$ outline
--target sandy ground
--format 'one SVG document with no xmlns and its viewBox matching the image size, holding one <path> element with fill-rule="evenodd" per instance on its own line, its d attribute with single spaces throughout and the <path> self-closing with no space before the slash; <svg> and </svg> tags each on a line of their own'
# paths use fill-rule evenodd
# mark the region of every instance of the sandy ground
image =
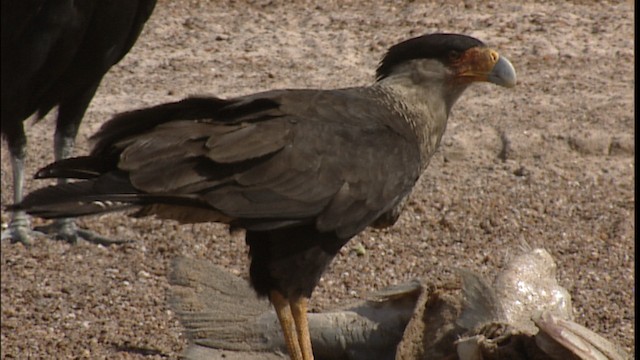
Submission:
<svg viewBox="0 0 640 360">
<path fill-rule="evenodd" d="M 77 155 L 90 150 L 87 137 L 116 112 L 178 99 L 193 94 L 239 95 L 267 89 L 290 87 L 343 87 L 371 83 L 377 63 L 388 46 L 410 37 L 437 31 L 465 33 L 479 37 L 511 60 L 519 74 L 519 86 L 510 90 L 482 84 L 469 89 L 455 107 L 441 148 L 417 187 L 408 207 L 395 227 L 382 231 L 368 231 L 356 237 L 344 248 L 322 280 L 311 302 L 315 311 L 351 301 L 372 290 L 418 277 L 437 283 L 452 281 L 452 267 L 465 267 L 489 277 L 499 269 L 523 241 L 547 248 L 558 262 L 560 282 L 573 296 L 576 320 L 634 352 L 634 210 L 634 63 L 633 2 L 541 1 L 525 5 L 513 0 L 494 5 L 483 1 L 436 2 L 406 1 L 387 2 L 349 1 L 289 2 L 281 1 L 160 1 L 136 46 L 127 57 L 106 76 L 84 120 L 78 140 Z M 74 245 L 38 238 L 30 249 L 3 240 L 1 247 L 2 293 L 1 358 L 66 358 L 153 359 L 176 358 L 186 344 L 179 323 L 166 305 L 167 266 L 176 254 L 208 259 L 243 277 L 249 265 L 242 236 L 232 236 L 220 225 L 181 226 L 152 219 L 132 219 L 116 214 L 80 220 L 80 224 L 109 236 L 136 240 L 130 244 L 106 248 L 84 243 Z M 29 123 L 28 177 L 52 160 L 52 113 L 42 123 Z M 11 174 L 7 149 L 2 143 L 2 207 L 11 202 Z M 29 181 L 28 190 L 48 182 Z M 3 229 L 10 217 L 2 211 Z"/>
</svg>

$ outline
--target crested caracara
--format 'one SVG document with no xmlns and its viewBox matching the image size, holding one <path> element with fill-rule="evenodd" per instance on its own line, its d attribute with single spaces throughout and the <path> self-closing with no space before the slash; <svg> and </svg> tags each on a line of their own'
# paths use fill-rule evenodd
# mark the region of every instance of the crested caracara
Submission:
<svg viewBox="0 0 640 360">
<path fill-rule="evenodd" d="M 429 163 L 441 140 L 451 108 L 466 88 L 474 82 L 488 82 L 511 88 L 516 84 L 515 70 L 508 60 L 473 37 L 454 34 L 431 34 L 407 40 L 391 47 L 377 68 L 377 80 L 370 86 L 325 90 L 307 89 L 275 90 L 234 98 L 196 97 L 121 114 L 105 124 L 93 137 L 95 145 L 90 155 L 56 162 L 41 170 L 37 176 L 49 178 L 74 178 L 80 181 L 36 190 L 15 207 L 45 218 L 72 217 L 135 208 L 134 216 L 152 215 L 185 223 L 220 222 L 245 229 L 251 259 L 250 282 L 259 295 L 268 297 L 277 311 L 291 358 L 308 360 L 313 357 L 306 318 L 307 302 L 323 273 L 337 253 L 352 237 L 371 225 L 392 225 L 400 213 L 402 204 Z"/>
</svg>

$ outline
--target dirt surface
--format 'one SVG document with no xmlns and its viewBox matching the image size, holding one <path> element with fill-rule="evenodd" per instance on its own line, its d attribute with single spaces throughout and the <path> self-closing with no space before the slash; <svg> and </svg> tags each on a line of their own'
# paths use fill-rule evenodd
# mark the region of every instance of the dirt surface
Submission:
<svg viewBox="0 0 640 360">
<path fill-rule="evenodd" d="M 633 3 L 596 1 L 558 2 L 542 1 L 523 5 L 519 2 L 411 2 L 321 1 L 317 3 L 278 1 L 164 1 L 160 2 L 132 52 L 104 78 L 81 127 L 76 154 L 89 152 L 88 136 L 116 112 L 176 100 L 192 94 L 240 95 L 274 88 L 297 87 L 335 88 L 371 83 L 377 63 L 389 46 L 413 36 L 436 31 L 458 32 L 476 36 L 509 58 L 518 71 L 519 85 L 512 90 L 481 83 L 469 89 L 454 108 L 442 146 L 416 188 L 408 207 L 394 227 L 383 231 L 368 231 L 356 237 L 343 249 L 313 295 L 312 308 L 318 310 L 349 302 L 372 290 L 420 277 L 446 285 L 455 280 L 452 267 L 464 267 L 490 277 L 502 266 L 523 241 L 548 249 L 558 263 L 560 283 L 573 295 L 575 320 L 634 352 L 634 152 L 634 60 Z M 100 233 L 135 242 L 107 248 L 83 243 L 76 245 L 40 238 L 29 248 L 3 240 L 1 245 L 2 295 L 1 358 L 102 358 L 151 359 L 176 358 L 186 344 L 179 323 L 166 305 L 167 267 L 176 254 L 208 259 L 244 277 L 249 266 L 242 234 L 231 235 L 220 225 L 181 226 L 152 219 L 133 219 L 114 214 L 82 220 L 78 223 Z M 43 122 L 29 125 L 28 177 L 52 160 L 52 113 Z M 12 187 L 8 151 L 2 142 L 2 207 L 11 202 Z M 46 185 L 47 181 L 29 181 L 27 190 Z M 10 214 L 2 211 L 2 223 L 5 228 Z"/>
</svg>

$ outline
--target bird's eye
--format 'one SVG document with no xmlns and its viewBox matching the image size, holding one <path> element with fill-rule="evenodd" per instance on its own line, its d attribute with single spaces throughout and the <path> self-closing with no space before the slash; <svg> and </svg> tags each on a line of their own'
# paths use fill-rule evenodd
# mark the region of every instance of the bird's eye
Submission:
<svg viewBox="0 0 640 360">
<path fill-rule="evenodd" d="M 450 52 L 449 50 L 448 56 L 449 60 L 454 61 L 456 61 L 460 59 L 461 55 L 460 51 L 452 50 Z"/>
</svg>

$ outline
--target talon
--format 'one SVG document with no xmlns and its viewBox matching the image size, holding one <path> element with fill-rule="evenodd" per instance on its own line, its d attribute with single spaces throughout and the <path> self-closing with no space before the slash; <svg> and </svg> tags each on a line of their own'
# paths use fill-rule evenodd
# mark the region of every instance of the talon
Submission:
<svg viewBox="0 0 640 360">
<path fill-rule="evenodd" d="M 31 230 L 28 220 L 24 219 L 25 220 L 20 219 L 11 223 L 6 230 L 2 231 L 1 240 L 9 240 L 13 243 L 20 243 L 26 246 L 31 246 L 33 243 L 32 239 L 36 236 L 42 236 L 43 234 L 35 230 Z"/>
<path fill-rule="evenodd" d="M 113 245 L 129 243 L 134 240 L 116 239 L 111 239 L 90 231 L 77 227 L 75 223 L 69 219 L 61 219 L 55 221 L 51 224 L 37 227 L 37 230 L 54 238 L 57 240 L 65 241 L 71 244 L 77 244 L 79 239 L 98 245 L 108 246 Z"/>
</svg>

